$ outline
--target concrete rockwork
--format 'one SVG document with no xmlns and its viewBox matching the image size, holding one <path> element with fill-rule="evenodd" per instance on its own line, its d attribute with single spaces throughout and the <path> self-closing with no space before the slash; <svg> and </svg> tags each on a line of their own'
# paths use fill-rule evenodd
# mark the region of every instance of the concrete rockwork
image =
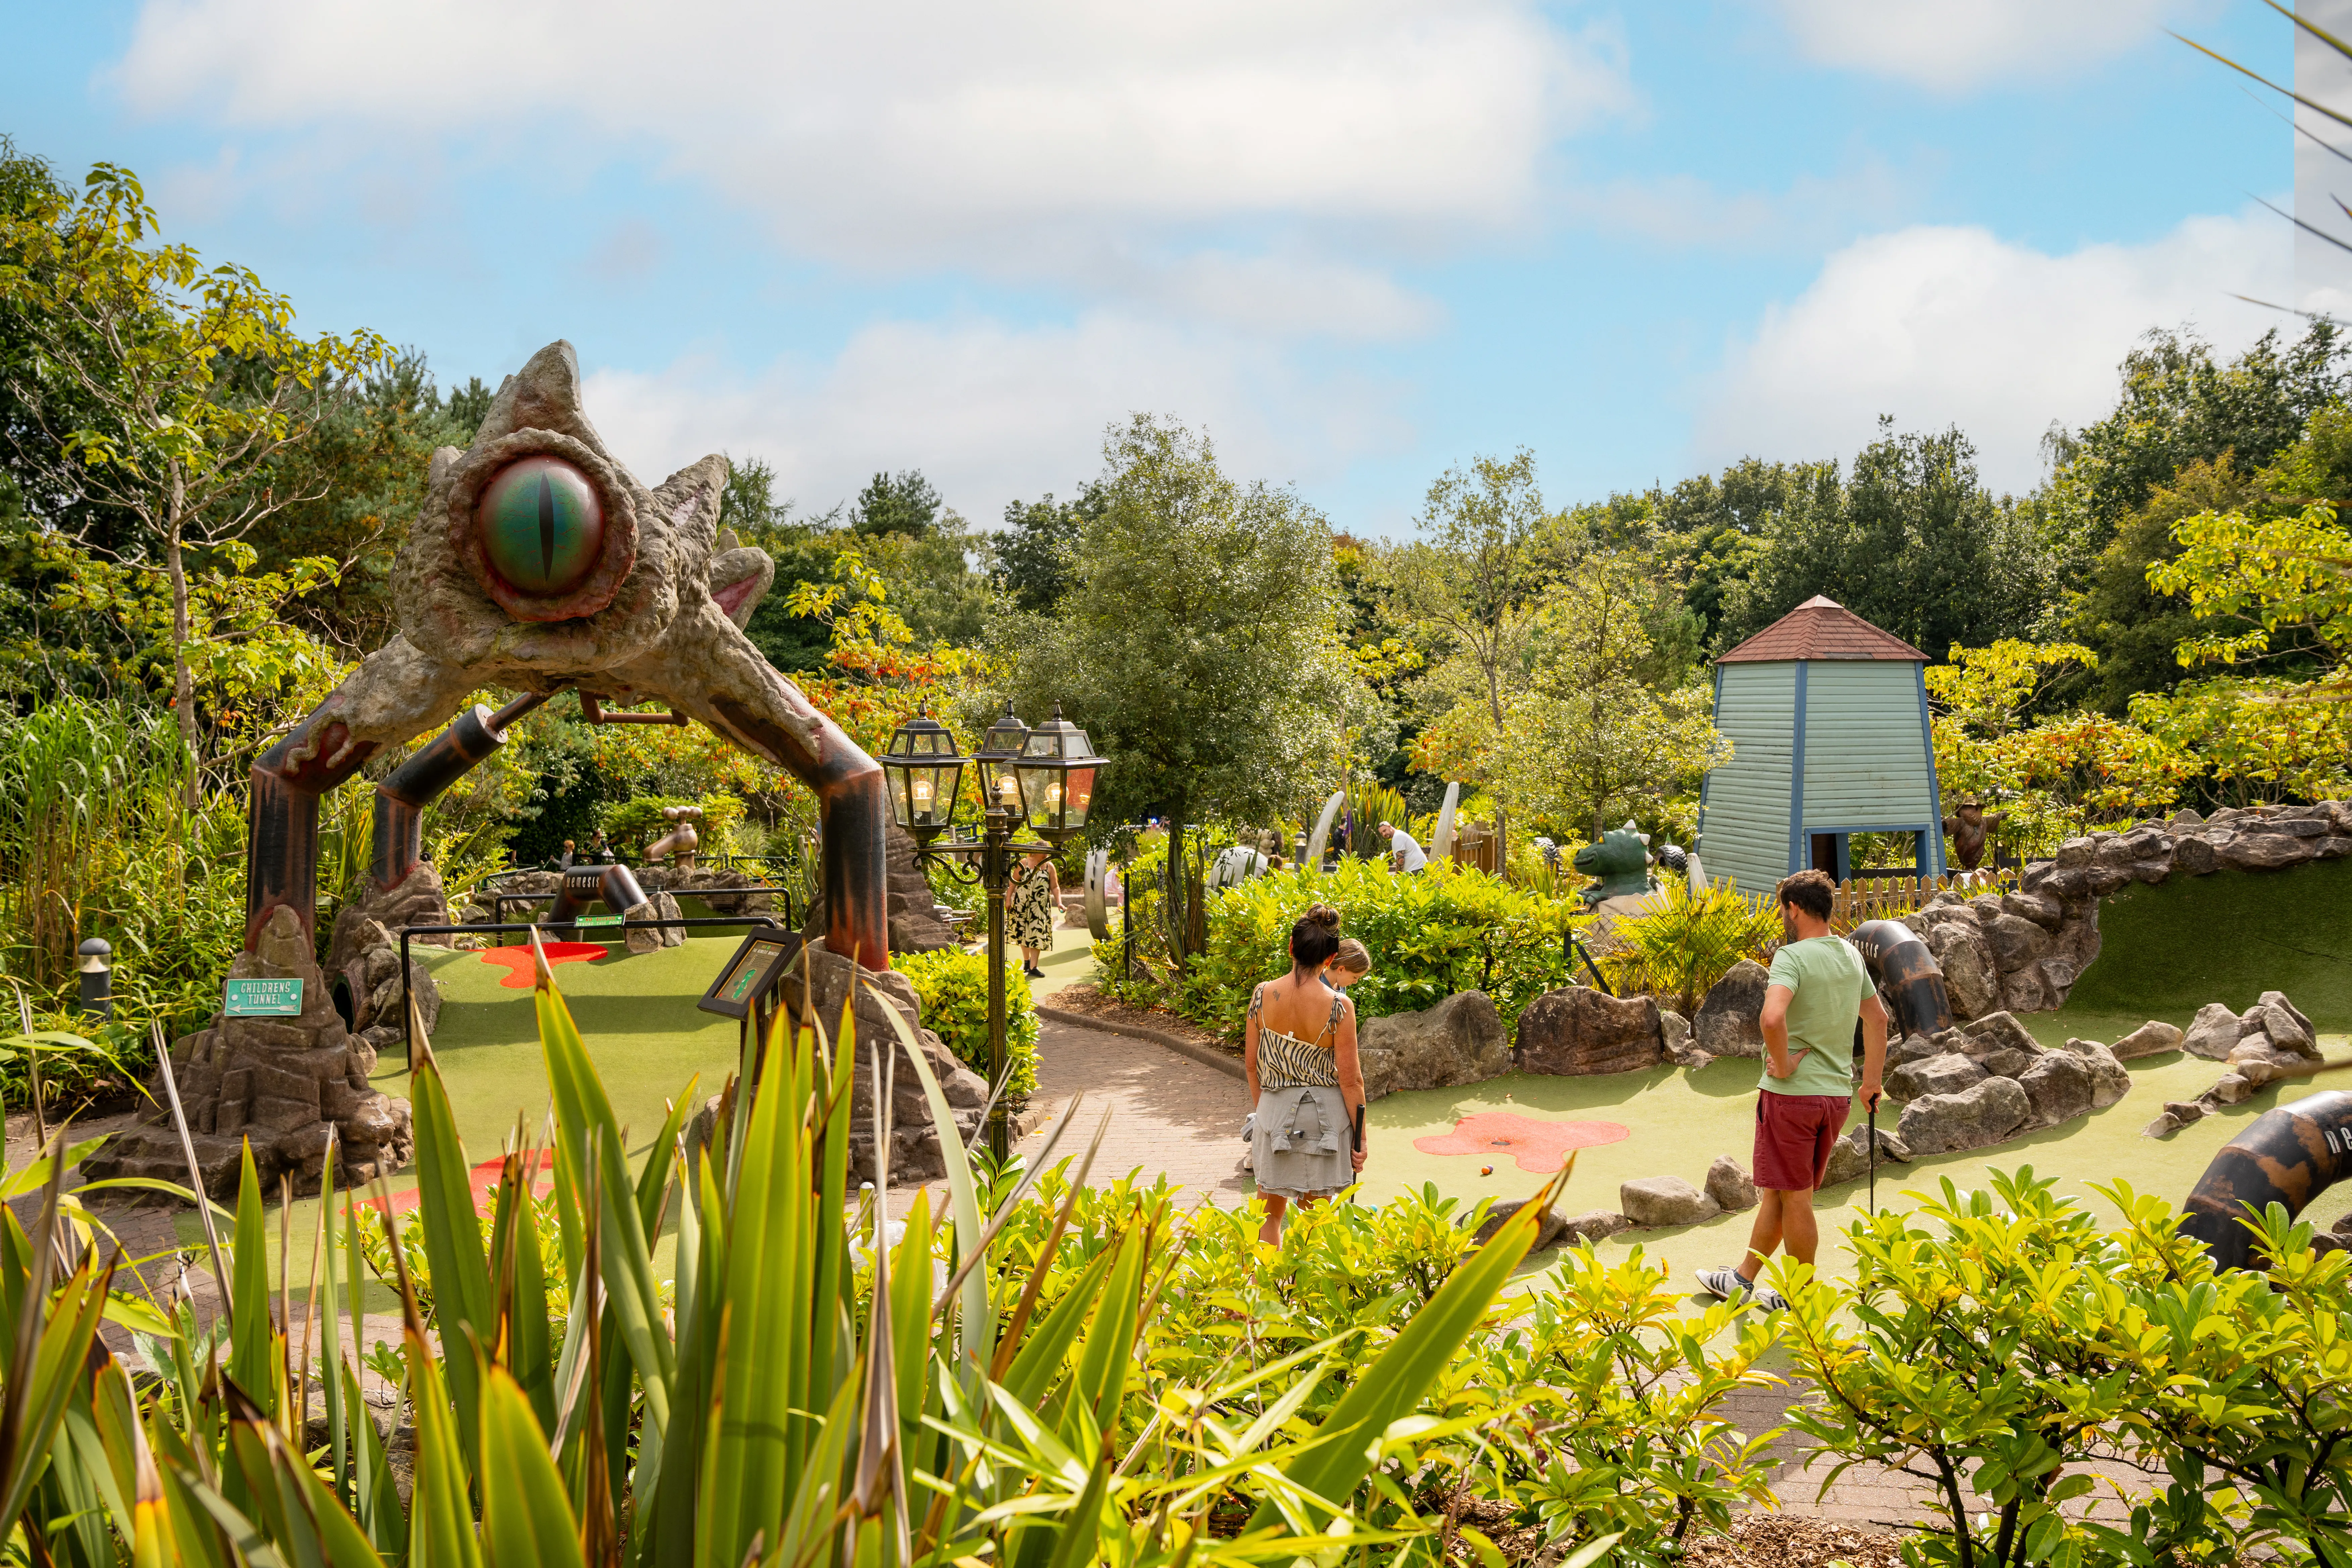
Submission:
<svg viewBox="0 0 2352 1568">
<path fill-rule="evenodd" d="M 2073 986 L 2100 952 L 2097 900 L 2130 886 L 2227 870 L 2265 872 L 2352 855 L 2352 802 L 2332 801 L 2306 806 L 2283 805 L 2219 811 L 2208 819 L 2188 810 L 2167 821 L 2079 837 L 2062 843 L 2053 858 L 2027 864 L 2015 891 L 1969 897 L 1949 889 L 1903 921 L 1919 933 L 1938 961 L 1956 1018 L 1964 1022 L 1997 1012 L 2041 1012 L 2063 1006 Z M 1703 1012 L 1699 1043 L 1706 1045 Z"/>
<path fill-rule="evenodd" d="M 1402 1090 L 1458 1087 L 1485 1081 L 1513 1070 L 1512 1052 L 1495 1006 L 1484 992 L 1471 991 L 1452 994 L 1428 1009 L 1364 1019 L 1358 1027 L 1358 1047 L 1367 1101 Z"/>
<path fill-rule="evenodd" d="M 369 1038 L 345 1028 L 298 916 L 281 905 L 261 930 L 255 951 L 236 955 L 228 978 L 299 979 L 302 984 L 301 1011 L 287 1017 L 224 1017 L 173 1044 L 170 1063 L 194 1146 L 198 1184 L 215 1199 L 234 1199 L 240 1180 L 242 1151 L 249 1142 L 265 1193 L 274 1194 L 281 1174 L 299 1192 L 317 1191 L 329 1146 L 338 1151 L 339 1181 L 348 1188 L 390 1174 L 407 1164 L 414 1148 L 410 1105 L 369 1087 L 378 1051 Z M 189 1163 L 172 1121 L 170 1097 L 160 1065 L 149 1089 L 155 1107 L 84 1163 L 84 1175 L 92 1180 L 136 1176 L 188 1184 Z M 396 954 L 391 988 L 397 994 Z"/>
</svg>

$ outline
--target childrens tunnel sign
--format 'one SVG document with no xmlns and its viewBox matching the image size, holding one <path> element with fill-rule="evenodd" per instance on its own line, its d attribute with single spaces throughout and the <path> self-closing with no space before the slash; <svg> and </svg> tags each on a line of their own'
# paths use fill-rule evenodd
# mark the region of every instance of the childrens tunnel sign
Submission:
<svg viewBox="0 0 2352 1568">
<path fill-rule="evenodd" d="M 302 979 L 297 978 L 229 978 L 225 984 L 224 1016 L 230 1017 L 299 1016 L 302 1008 Z"/>
</svg>

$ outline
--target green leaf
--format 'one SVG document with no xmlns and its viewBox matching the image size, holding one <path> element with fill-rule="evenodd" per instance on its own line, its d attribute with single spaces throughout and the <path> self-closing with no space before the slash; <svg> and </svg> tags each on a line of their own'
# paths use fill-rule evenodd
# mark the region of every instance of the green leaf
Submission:
<svg viewBox="0 0 2352 1568">
<path fill-rule="evenodd" d="M 483 1533 L 492 1564 L 544 1564 L 551 1568 L 585 1568 L 578 1526 L 568 1503 L 566 1491 L 528 1396 L 504 1368 L 489 1367 L 483 1384 L 481 1451 L 485 1466 L 497 1482 L 483 1489 Z"/>
</svg>

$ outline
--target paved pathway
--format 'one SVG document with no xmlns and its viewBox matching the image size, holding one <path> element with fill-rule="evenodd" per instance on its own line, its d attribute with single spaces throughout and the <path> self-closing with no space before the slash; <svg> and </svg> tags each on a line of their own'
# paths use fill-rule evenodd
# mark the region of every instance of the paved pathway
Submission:
<svg viewBox="0 0 2352 1568">
<path fill-rule="evenodd" d="M 1041 1026 L 1038 1090 L 1031 1104 L 1048 1112 L 1040 1128 L 1020 1145 L 1026 1152 L 1041 1146 L 1047 1127 L 1076 1096 L 1084 1096 L 1079 1119 L 1066 1136 L 1060 1152 L 1082 1152 L 1103 1110 L 1112 1116 L 1090 1179 L 1101 1185 L 1138 1169 L 1148 1178 L 1164 1171 L 1172 1182 L 1227 1206 L 1244 1202 L 1252 1189 L 1238 1167 L 1244 1149 L 1238 1131 L 1247 1110 L 1245 1085 L 1227 1075 L 1179 1055 L 1159 1044 L 1073 1024 L 1045 1019 Z"/>
</svg>

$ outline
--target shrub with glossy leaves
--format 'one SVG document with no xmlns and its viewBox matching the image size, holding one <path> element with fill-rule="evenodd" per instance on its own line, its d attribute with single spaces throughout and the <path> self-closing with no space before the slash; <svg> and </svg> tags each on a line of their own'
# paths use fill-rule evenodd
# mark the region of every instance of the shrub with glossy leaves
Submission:
<svg viewBox="0 0 2352 1568">
<path fill-rule="evenodd" d="M 1351 992 L 1360 1019 L 1426 1008 L 1457 992 L 1480 989 L 1493 999 L 1507 1031 L 1536 995 L 1570 983 L 1565 937 L 1580 906 L 1522 890 L 1495 876 L 1436 861 L 1423 873 L 1398 876 L 1379 861 L 1345 859 L 1330 875 L 1302 868 L 1255 879 L 1208 899 L 1208 947 L 1180 981 L 1167 965 L 1150 963 L 1141 922 L 1137 928 L 1141 975 L 1122 986 L 1118 977 L 1123 950 L 1117 936 L 1097 946 L 1097 984 L 1128 1000 L 1171 1007 L 1193 1021 L 1237 1038 L 1242 1029 L 1250 994 L 1258 983 L 1289 973 L 1287 941 L 1292 925 L 1314 902 L 1330 903 L 1342 913 L 1342 932 L 1364 942 L 1372 957 L 1372 971 Z"/>
<path fill-rule="evenodd" d="M 929 952 L 898 955 L 893 965 L 908 977 L 922 1005 L 922 1024 L 935 1032 L 957 1058 L 987 1078 L 992 1068 L 988 1034 L 988 961 L 985 953 L 950 948 Z M 1006 1039 L 1011 1078 L 1008 1103 L 1022 1106 L 1035 1090 L 1040 1022 L 1029 987 L 1010 972 L 1006 987 Z"/>
</svg>

